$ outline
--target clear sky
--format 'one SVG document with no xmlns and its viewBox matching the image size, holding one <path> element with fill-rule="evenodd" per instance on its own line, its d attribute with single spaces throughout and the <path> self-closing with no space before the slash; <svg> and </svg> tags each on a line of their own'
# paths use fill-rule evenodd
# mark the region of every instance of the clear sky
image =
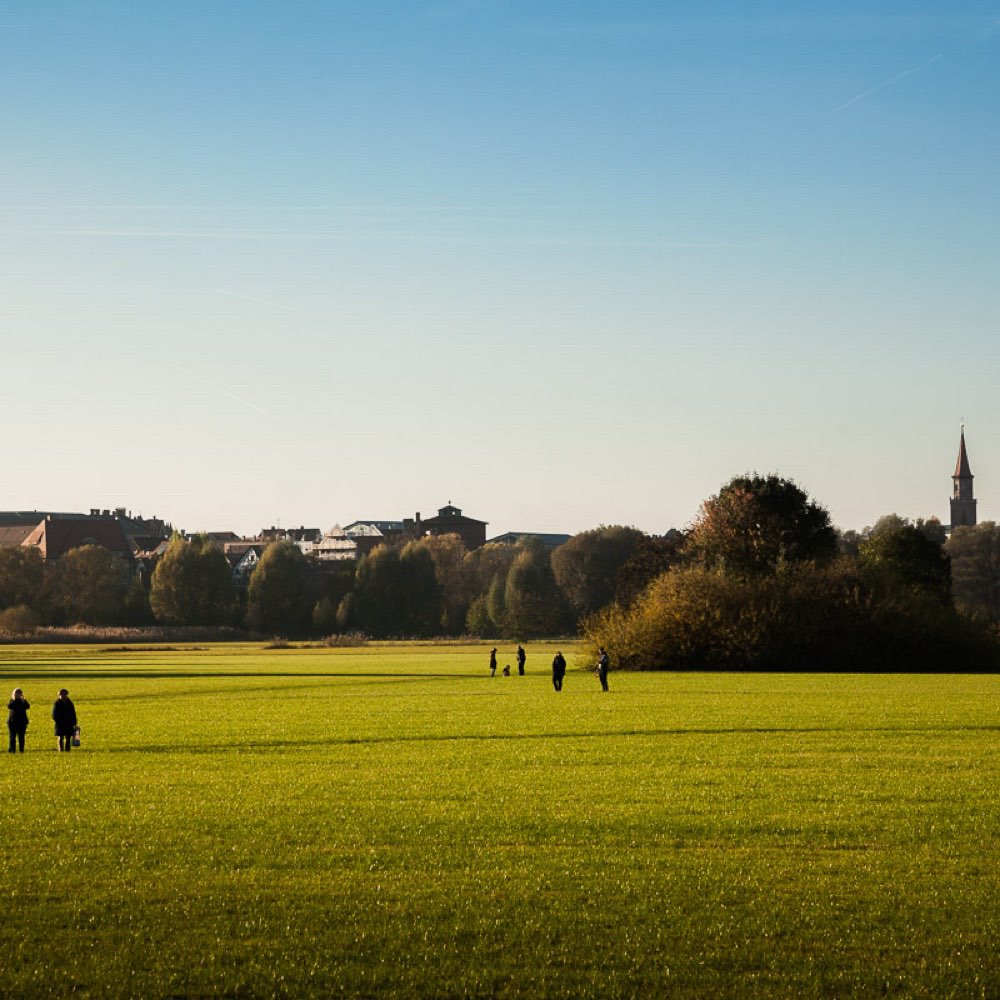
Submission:
<svg viewBox="0 0 1000 1000">
<path fill-rule="evenodd" d="M 2 342 L 0 509 L 126 507 L 190 529 L 238 530 L 429 514 L 450 500 L 490 530 L 574 531 L 619 522 L 658 532 L 690 523 L 702 501 L 734 475 L 753 470 L 793 477 L 845 528 L 861 528 L 888 512 L 945 519 L 962 418 L 983 519 L 1000 517 L 1000 116 L 1000 2 L 815 3 L 396 0 L 0 0 L 0 338 Z"/>
</svg>

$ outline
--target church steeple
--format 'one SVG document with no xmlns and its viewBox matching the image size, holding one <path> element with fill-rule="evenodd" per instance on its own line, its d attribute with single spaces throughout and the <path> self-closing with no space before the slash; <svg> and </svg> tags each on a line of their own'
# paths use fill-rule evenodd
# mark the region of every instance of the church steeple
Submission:
<svg viewBox="0 0 1000 1000">
<path fill-rule="evenodd" d="M 972 526 L 976 524 L 976 502 L 973 492 L 973 476 L 968 460 L 963 425 L 961 431 L 959 452 L 953 477 L 953 491 L 950 504 L 952 528 L 965 525 Z"/>
</svg>

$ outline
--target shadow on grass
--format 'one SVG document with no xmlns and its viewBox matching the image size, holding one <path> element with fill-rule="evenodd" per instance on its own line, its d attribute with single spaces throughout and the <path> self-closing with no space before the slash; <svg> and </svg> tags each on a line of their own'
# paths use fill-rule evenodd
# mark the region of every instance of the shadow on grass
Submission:
<svg viewBox="0 0 1000 1000">
<path fill-rule="evenodd" d="M 451 680 L 474 679 L 483 679 L 482 672 L 466 674 L 452 673 L 431 673 L 424 671 L 405 672 L 353 671 L 201 671 L 197 670 L 183 671 L 80 669 L 64 669 L 57 667 L 46 669 L 33 668 L 26 670 L 5 667 L 0 670 L 0 677 L 41 680 L 50 679 L 54 676 L 70 680 L 110 679 L 228 679 L 251 678 L 321 678 L 336 679 L 340 678 L 383 679 L 447 679 Z"/>
<path fill-rule="evenodd" d="M 302 748 L 387 746 L 411 744 L 456 743 L 477 743 L 535 741 L 583 740 L 628 737 L 646 738 L 724 736 L 846 734 L 866 733 L 924 735 L 931 737 L 950 732 L 999 733 L 1000 726 L 959 726 L 916 728 L 909 727 L 760 727 L 640 729 L 493 734 L 440 734 L 328 738 L 316 737 L 305 739 L 182 745 L 147 745 L 98 749 L 89 752 L 100 754 L 157 754 L 260 753 Z"/>
</svg>

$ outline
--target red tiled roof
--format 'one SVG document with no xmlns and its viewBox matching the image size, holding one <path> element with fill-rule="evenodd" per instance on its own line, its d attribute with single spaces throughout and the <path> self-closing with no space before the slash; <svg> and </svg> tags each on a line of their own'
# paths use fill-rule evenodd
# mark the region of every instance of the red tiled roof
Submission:
<svg viewBox="0 0 1000 1000">
<path fill-rule="evenodd" d="M 9 547 L 14 547 L 22 545 L 25 539 L 30 534 L 35 530 L 35 526 L 30 524 L 24 524 L 13 526 L 0 526 L 0 548 Z"/>
<path fill-rule="evenodd" d="M 114 518 L 80 516 L 76 518 L 47 518 L 35 527 L 21 544 L 38 546 L 44 559 L 56 559 L 72 549 L 89 544 L 97 544 L 130 560 L 132 555 L 131 546 L 120 523 Z"/>
</svg>

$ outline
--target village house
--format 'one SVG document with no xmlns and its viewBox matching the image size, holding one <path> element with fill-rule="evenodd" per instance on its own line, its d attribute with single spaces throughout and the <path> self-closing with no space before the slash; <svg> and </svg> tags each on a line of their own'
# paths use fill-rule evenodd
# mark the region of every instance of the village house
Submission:
<svg viewBox="0 0 1000 1000">
<path fill-rule="evenodd" d="M 462 510 L 452 505 L 450 501 L 447 505 L 438 510 L 437 516 L 423 520 L 418 512 L 413 520 L 403 521 L 408 533 L 414 537 L 435 536 L 450 534 L 457 534 L 463 541 L 467 549 L 471 551 L 484 545 L 486 541 L 486 527 L 488 522 L 478 520 L 463 515 Z"/>
<path fill-rule="evenodd" d="M 249 578 L 263 554 L 267 544 L 259 541 L 241 541 L 239 542 L 226 543 L 223 547 L 224 554 L 231 567 L 233 582 L 239 587 L 244 588 L 248 585 Z"/>
<path fill-rule="evenodd" d="M 357 540 L 349 536 L 338 524 L 325 533 L 318 543 L 311 544 L 310 554 L 322 562 L 357 560 L 359 551 Z"/>
<path fill-rule="evenodd" d="M 133 547 L 120 521 L 112 516 L 60 516 L 49 514 L 21 542 L 21 546 L 37 548 L 45 561 L 55 561 L 74 549 L 90 545 L 101 546 L 121 558 L 123 575 L 131 580 L 135 568 Z"/>
</svg>

